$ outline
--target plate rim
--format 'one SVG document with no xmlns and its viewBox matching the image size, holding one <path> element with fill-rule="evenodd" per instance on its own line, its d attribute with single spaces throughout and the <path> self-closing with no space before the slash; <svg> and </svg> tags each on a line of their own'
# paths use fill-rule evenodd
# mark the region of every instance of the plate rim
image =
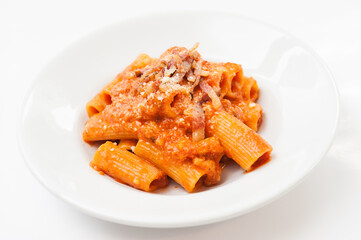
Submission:
<svg viewBox="0 0 361 240">
<path fill-rule="evenodd" d="M 262 207 L 282 197 L 292 190 L 306 178 L 325 156 L 332 145 L 339 126 L 340 114 L 340 96 L 336 81 L 330 69 L 326 63 L 310 46 L 300 39 L 289 32 L 279 27 L 255 18 L 236 13 L 232 13 L 224 11 L 194 10 L 172 10 L 174 11 L 160 12 L 155 11 L 151 13 L 134 15 L 96 28 L 87 33 L 58 50 L 44 65 L 40 67 L 38 72 L 32 76 L 34 76 L 29 87 L 24 96 L 17 114 L 16 133 L 17 144 L 22 158 L 30 172 L 42 186 L 59 199 L 67 203 L 71 206 L 76 208 L 82 212 L 97 218 L 111 222 L 132 226 L 152 228 L 177 228 L 197 226 L 223 221 L 249 213 Z M 327 73 L 327 77 L 331 84 L 336 103 L 335 110 L 335 116 L 331 133 L 331 137 L 329 138 L 325 148 L 320 153 L 317 157 L 318 160 L 313 162 L 301 177 L 297 178 L 285 189 L 278 190 L 277 194 L 270 198 L 247 209 L 236 211 L 230 214 L 218 214 L 218 217 L 206 218 L 201 220 L 191 221 L 178 221 L 174 220 L 167 222 L 158 222 L 143 220 L 136 221 L 107 215 L 96 210 L 83 205 L 61 194 L 49 186 L 36 169 L 32 165 L 30 159 L 26 156 L 24 144 L 22 138 L 22 125 L 25 114 L 25 108 L 34 88 L 39 80 L 42 73 L 59 55 L 90 37 L 97 35 L 101 31 L 105 31 L 121 24 L 127 24 L 133 20 L 137 20 L 168 16 L 173 14 L 182 15 L 189 15 L 199 14 L 197 15 L 211 14 L 218 17 L 233 17 L 258 24 L 274 30 L 297 41 L 297 43 L 309 53 L 319 63 L 321 68 Z"/>
</svg>

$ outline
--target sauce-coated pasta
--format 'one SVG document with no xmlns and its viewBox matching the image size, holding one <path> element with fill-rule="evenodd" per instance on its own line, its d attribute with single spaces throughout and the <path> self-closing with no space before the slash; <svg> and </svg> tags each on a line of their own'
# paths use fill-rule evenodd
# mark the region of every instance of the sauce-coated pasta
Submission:
<svg viewBox="0 0 361 240">
<path fill-rule="evenodd" d="M 119 151 L 109 152 L 112 148 L 101 146 L 91 164 L 97 170 L 102 167 L 101 171 L 124 183 L 145 191 L 151 191 L 159 187 L 164 187 L 167 181 L 162 177 L 166 174 L 190 192 L 196 191 L 201 185 L 210 186 L 220 182 L 222 169 L 222 157 L 232 158 L 246 171 L 250 171 L 269 161 L 272 147 L 256 132 L 262 122 L 262 107 L 256 103 L 259 93 L 257 82 L 253 78 L 244 76 L 241 65 L 233 63 L 215 63 L 204 60 L 196 50 L 197 45 L 189 50 L 183 47 L 173 47 L 167 50 L 158 58 L 152 58 L 145 54 L 142 54 L 91 100 L 86 107 L 90 119 L 86 123 L 82 138 L 87 142 L 110 140 L 120 144 Z M 153 179 L 139 178 L 146 173 Z M 107 166 L 112 167 L 116 161 L 117 167 L 107 171 Z M 129 173 L 124 173 L 128 166 L 133 166 Z M 144 162 L 143 167 L 133 167 Z M 143 181 L 143 185 L 139 184 L 139 179 Z M 125 154 L 129 152 L 136 155 Z"/>
</svg>

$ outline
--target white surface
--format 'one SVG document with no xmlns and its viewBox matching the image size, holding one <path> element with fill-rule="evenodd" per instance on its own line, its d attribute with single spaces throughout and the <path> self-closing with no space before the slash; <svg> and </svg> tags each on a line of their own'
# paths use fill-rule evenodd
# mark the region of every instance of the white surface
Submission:
<svg viewBox="0 0 361 240">
<path fill-rule="evenodd" d="M 61 198 L 89 214 L 106 220 L 135 226 L 156 227 L 176 227 L 193 226 L 216 222 L 246 213 L 266 204 L 279 197 L 301 180 L 321 159 L 328 149 L 335 133 L 338 117 L 338 98 L 332 77 L 327 69 L 310 50 L 297 40 L 274 28 L 245 18 L 230 14 L 173 12 L 142 17 L 112 25 L 80 40 L 62 52 L 44 68 L 33 84 L 22 113 L 19 137 L 27 164 L 44 186 Z M 120 184 L 100 175 L 88 166 L 96 149 L 83 142 L 81 137 L 87 117 L 85 106 L 86 102 L 123 69 L 141 52 L 146 52 L 153 56 L 158 56 L 170 46 L 192 46 L 196 40 L 203 44 L 197 49 L 205 58 L 242 63 L 246 74 L 256 78 L 261 89 L 260 103 L 266 115 L 260 133 L 274 148 L 271 162 L 254 172 L 244 175 L 238 166 L 229 167 L 222 173 L 222 183 L 194 194 L 188 194 L 181 188 L 169 187 L 153 194 L 142 192 Z M 226 38 L 214 34 L 221 25 L 222 31 Z M 169 31 L 154 31 L 160 25 Z M 143 27 L 152 31 L 133 31 Z M 238 26 L 243 32 L 234 31 L 234 26 Z M 151 42 L 144 38 L 144 34 L 151 38 Z"/>
<path fill-rule="evenodd" d="M 23 97 L 36 73 L 54 56 L 66 46 L 83 35 L 110 23 L 132 16 L 136 16 L 151 11 L 163 11 L 176 8 L 166 1 L 148 1 L 122 4 L 117 1 L 61 1 L 54 3 L 47 1 L 0 1 L 0 108 L 1 161 L 0 176 L 1 199 L 0 212 L 1 239 L 141 239 L 177 239 L 198 238 L 217 239 L 221 237 L 227 239 L 329 239 L 361 239 L 361 203 L 361 133 L 360 120 L 361 98 L 359 94 L 361 87 L 360 77 L 361 33 L 361 1 L 298 1 L 275 0 L 277 1 L 251 1 L 238 3 L 227 1 L 212 1 L 205 4 L 182 1 L 184 5 L 177 8 L 214 9 L 240 13 L 277 25 L 305 41 L 327 62 L 337 81 L 341 97 L 341 111 L 340 126 L 333 146 L 326 156 L 305 181 L 281 199 L 261 209 L 241 217 L 224 222 L 200 227 L 171 230 L 157 230 L 129 227 L 105 222 L 85 215 L 73 209 L 47 192 L 28 171 L 20 156 L 16 142 L 16 120 Z"/>
</svg>

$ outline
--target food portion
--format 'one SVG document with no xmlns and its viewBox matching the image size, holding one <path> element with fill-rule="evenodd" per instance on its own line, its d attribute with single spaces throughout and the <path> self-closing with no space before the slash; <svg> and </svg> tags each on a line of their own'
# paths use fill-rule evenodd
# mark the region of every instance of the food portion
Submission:
<svg viewBox="0 0 361 240">
<path fill-rule="evenodd" d="M 86 123 L 83 138 L 85 142 L 108 141 L 99 147 L 90 165 L 101 173 L 105 173 L 118 181 L 145 191 L 151 191 L 166 186 L 168 182 L 167 175 L 189 192 L 194 192 L 202 186 L 211 186 L 220 182 L 224 159 L 234 159 L 247 173 L 269 161 L 272 148 L 261 136 L 256 133 L 262 122 L 262 107 L 256 103 L 259 93 L 257 83 L 253 78 L 244 76 L 241 65 L 233 63 L 215 63 L 204 60 L 196 50 L 197 45 L 189 50 L 183 47 L 173 47 L 167 50 L 158 58 L 152 58 L 143 53 L 112 81 L 107 85 L 87 104 L 86 109 L 90 118 Z"/>
</svg>

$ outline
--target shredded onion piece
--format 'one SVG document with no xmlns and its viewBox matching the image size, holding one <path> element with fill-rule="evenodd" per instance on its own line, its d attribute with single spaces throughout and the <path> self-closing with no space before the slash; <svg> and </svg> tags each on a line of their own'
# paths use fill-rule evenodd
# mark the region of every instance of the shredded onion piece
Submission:
<svg viewBox="0 0 361 240">
<path fill-rule="evenodd" d="M 213 106 L 217 109 L 221 107 L 222 106 L 221 102 L 219 98 L 211 86 L 208 85 L 207 82 L 203 81 L 202 80 L 199 84 L 200 88 L 211 98 Z"/>
<path fill-rule="evenodd" d="M 166 67 L 165 66 L 164 77 L 168 77 L 176 71 L 176 67 L 175 65 L 171 65 L 169 69 Z"/>
<path fill-rule="evenodd" d="M 189 50 L 189 52 L 192 52 L 196 50 L 199 46 L 199 42 L 196 42 Z"/>
<path fill-rule="evenodd" d="M 193 107 L 193 112 L 192 131 L 192 140 L 193 142 L 197 142 L 203 140 L 205 137 L 205 115 L 202 107 L 200 103 L 196 103 Z"/>
</svg>

